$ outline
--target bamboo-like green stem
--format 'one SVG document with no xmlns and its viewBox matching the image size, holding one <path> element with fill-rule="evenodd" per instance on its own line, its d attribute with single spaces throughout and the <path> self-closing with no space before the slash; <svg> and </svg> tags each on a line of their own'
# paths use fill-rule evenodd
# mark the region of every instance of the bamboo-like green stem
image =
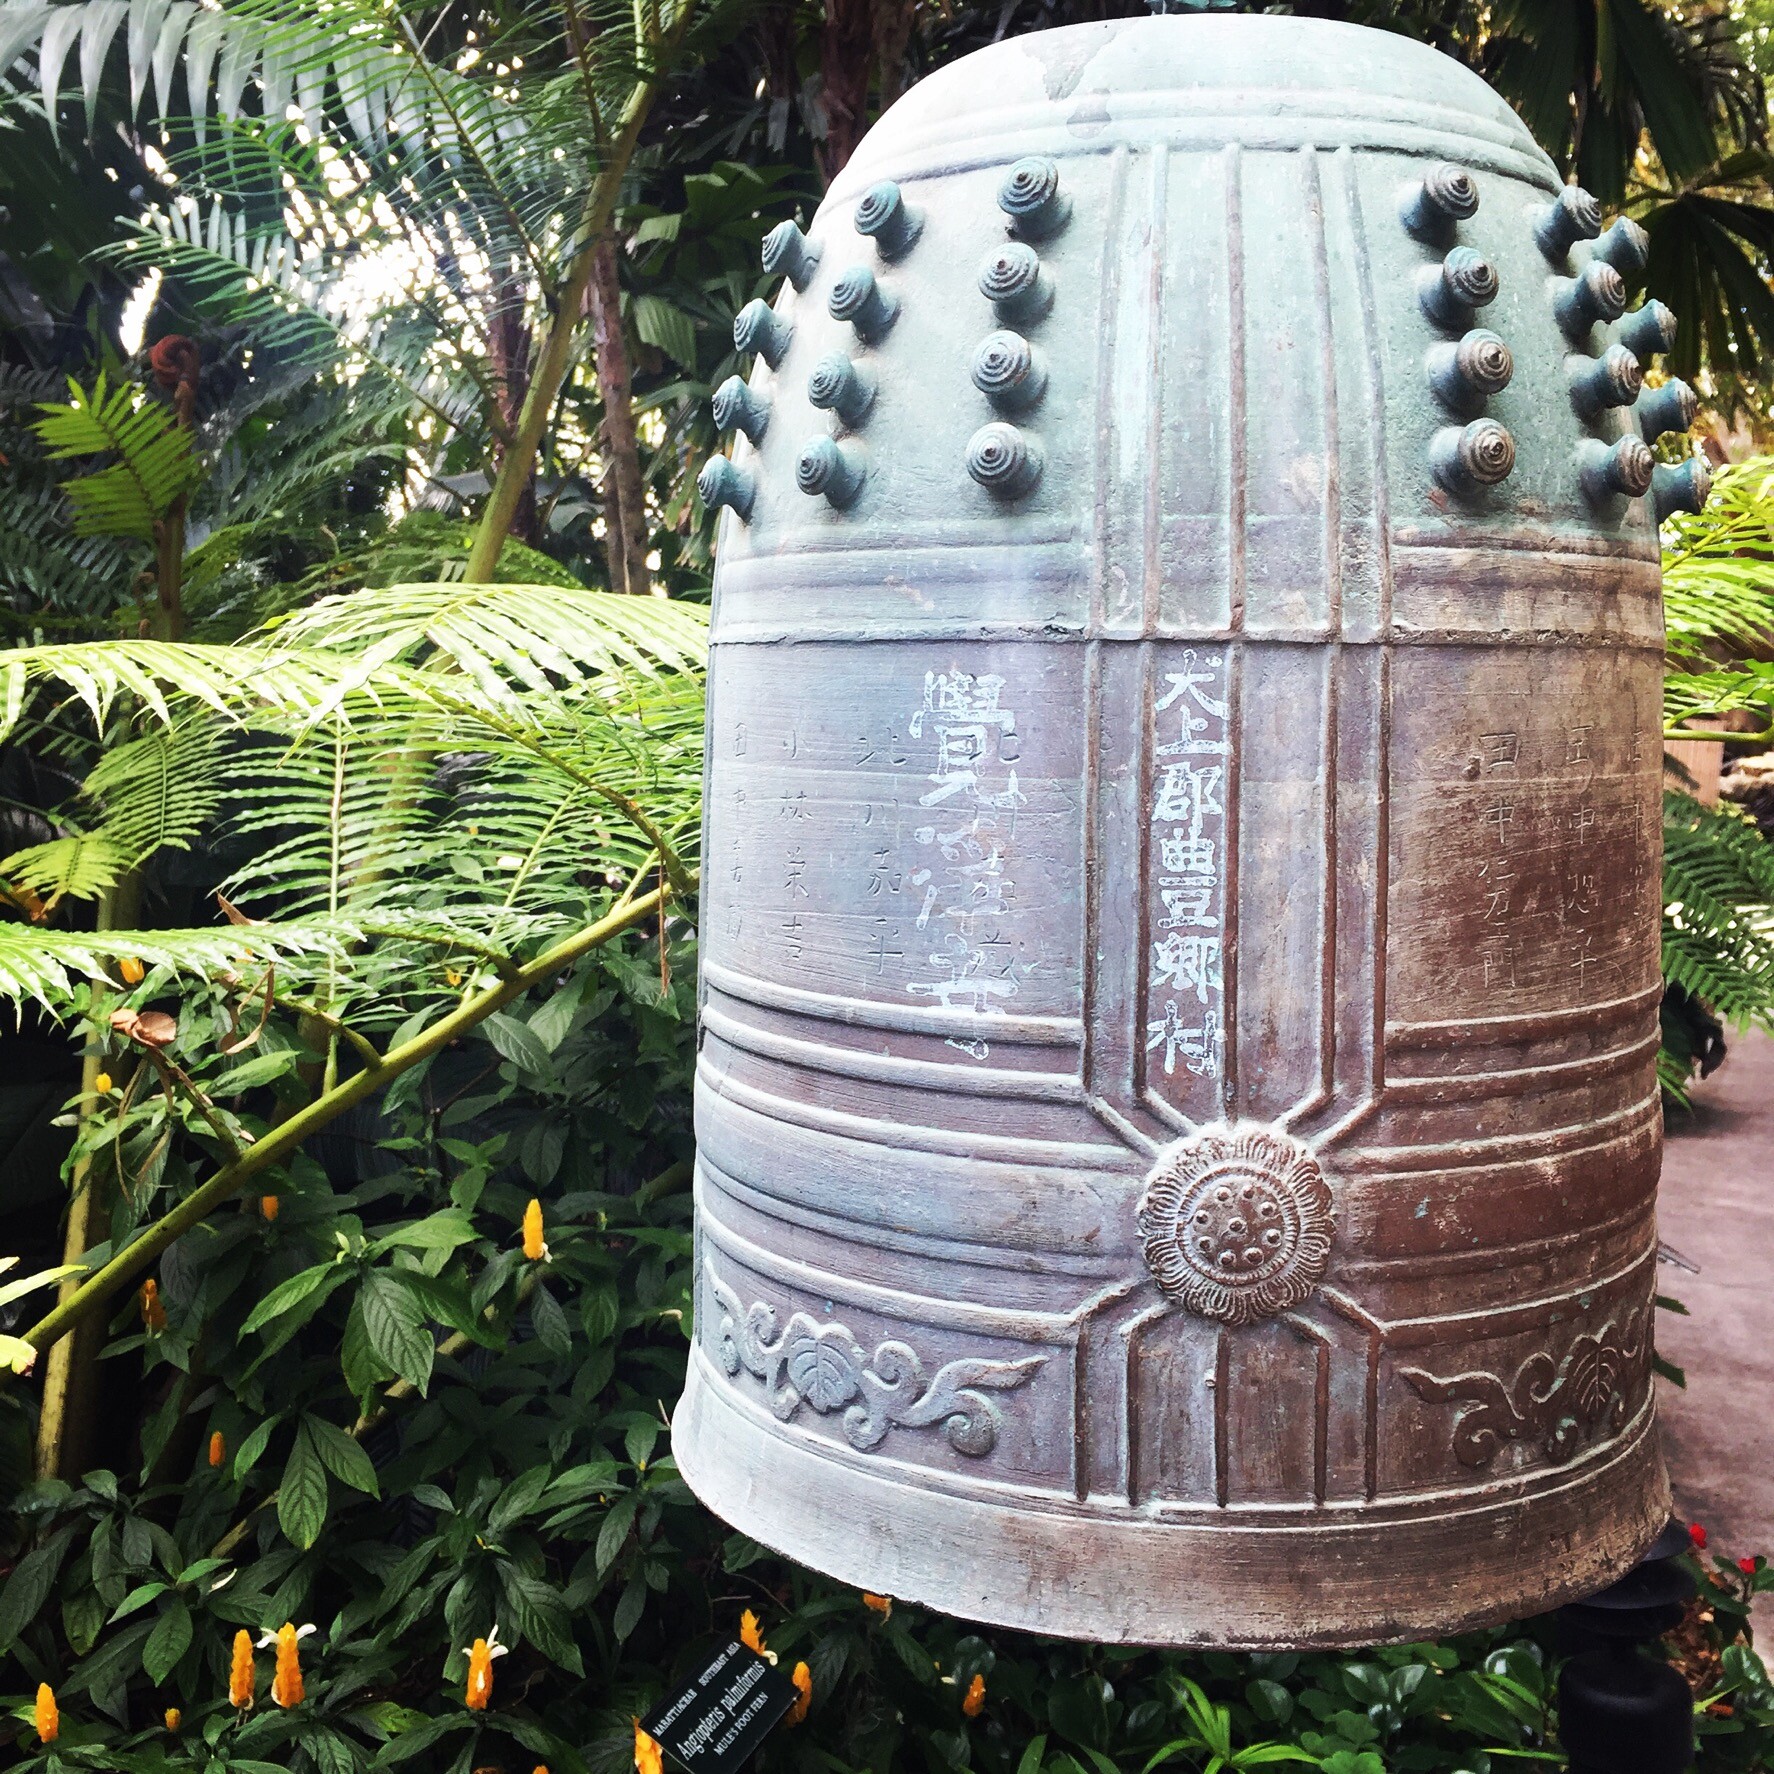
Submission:
<svg viewBox="0 0 1774 1774">
<path fill-rule="evenodd" d="M 598 241 L 610 225 L 626 173 L 657 92 L 661 53 L 676 47 L 696 1 L 681 0 L 672 26 L 644 47 L 655 54 L 654 66 L 640 69 L 579 219 L 580 246 L 556 295 L 553 312 L 513 436 L 504 451 L 464 571 L 465 583 L 485 583 L 494 580 L 499 558 L 527 484 L 559 390 L 570 366 L 571 348 L 593 272 Z"/>
<path fill-rule="evenodd" d="M 471 997 L 422 1032 L 384 1054 L 381 1068 L 362 1071 L 334 1086 L 279 1125 L 167 1213 L 72 1292 L 22 1335 L 39 1350 L 50 1348 L 81 1321 L 145 1271 L 163 1251 L 256 1176 L 293 1154 L 310 1136 L 407 1069 L 438 1052 L 523 993 L 660 911 L 671 896 L 669 885 L 628 902 L 577 933 L 551 946 L 497 985 Z"/>
<path fill-rule="evenodd" d="M 40 1478 L 62 1477 L 64 1464 L 78 1470 L 84 1460 L 89 1428 L 91 1391 L 100 1338 L 90 1334 L 54 1347 L 46 1363 L 35 1450 L 35 1474 Z M 74 1163 L 62 1262 L 77 1263 L 83 1259 L 100 1221 L 104 1178 L 97 1172 L 90 1154 Z M 95 919 L 100 932 L 127 926 L 135 921 L 140 876 L 131 869 L 101 894 Z M 96 1080 L 105 1068 L 102 1040 L 94 1037 L 83 1056 L 77 1122 L 83 1128 L 100 1106 Z M 71 1276 L 58 1287 L 57 1303 L 70 1300 L 81 1284 Z"/>
</svg>

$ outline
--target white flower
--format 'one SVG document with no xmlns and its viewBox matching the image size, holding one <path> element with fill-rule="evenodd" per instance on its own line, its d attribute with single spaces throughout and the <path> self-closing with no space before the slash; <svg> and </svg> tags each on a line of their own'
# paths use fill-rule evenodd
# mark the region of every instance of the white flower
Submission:
<svg viewBox="0 0 1774 1774">
<path fill-rule="evenodd" d="M 262 1632 L 257 1642 L 259 1649 L 275 1646 L 279 1641 L 279 1629 L 268 1629 Z M 307 1623 L 295 1629 L 295 1636 L 298 1641 L 319 1630 L 315 1624 Z"/>
</svg>

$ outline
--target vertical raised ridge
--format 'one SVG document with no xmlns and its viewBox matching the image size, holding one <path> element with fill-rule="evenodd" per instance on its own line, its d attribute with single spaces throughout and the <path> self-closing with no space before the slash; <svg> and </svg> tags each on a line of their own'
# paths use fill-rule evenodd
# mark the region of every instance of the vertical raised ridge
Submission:
<svg viewBox="0 0 1774 1774">
<path fill-rule="evenodd" d="M 1300 150 L 1306 212 L 1309 224 L 1323 403 L 1322 420 L 1324 463 L 1324 556 L 1326 580 L 1326 632 L 1335 637 L 1342 627 L 1341 468 L 1337 380 L 1324 197 L 1317 150 L 1310 146 Z"/>
<path fill-rule="evenodd" d="M 1151 175 L 1148 305 L 1151 318 L 1143 487 L 1142 584 L 1142 635 L 1150 639 L 1159 629 L 1162 601 L 1162 525 L 1165 340 L 1167 336 L 1164 270 L 1168 213 L 1169 145 L 1161 142 L 1154 148 Z"/>
<path fill-rule="evenodd" d="M 1228 524 L 1229 626 L 1234 634 L 1245 626 L 1246 500 L 1248 465 L 1245 346 L 1245 293 L 1240 146 L 1234 143 L 1225 149 L 1228 348 L 1227 431 L 1228 447 L 1227 520 Z"/>
<path fill-rule="evenodd" d="M 1113 405 L 1115 361 L 1118 344 L 1117 321 L 1121 271 L 1119 242 L 1126 200 L 1128 149 L 1118 145 L 1111 156 L 1107 226 L 1104 231 L 1099 277 L 1102 322 L 1098 346 L 1095 406 L 1097 416 L 1095 494 L 1092 513 L 1094 570 L 1090 590 L 1090 633 L 1101 634 L 1106 618 L 1104 591 L 1110 567 L 1112 515 L 1111 505 L 1115 440 L 1113 428 L 1107 421 Z"/>
</svg>

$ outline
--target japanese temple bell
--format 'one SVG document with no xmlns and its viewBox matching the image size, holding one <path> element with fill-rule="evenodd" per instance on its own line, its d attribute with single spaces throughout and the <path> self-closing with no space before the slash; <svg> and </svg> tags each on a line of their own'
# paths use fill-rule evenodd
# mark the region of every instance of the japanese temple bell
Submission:
<svg viewBox="0 0 1774 1774">
<path fill-rule="evenodd" d="M 781 289 L 738 318 L 753 372 L 716 396 L 733 448 L 703 472 L 703 496 L 721 506 L 708 724 L 694 1355 L 673 1449 L 696 1494 L 743 1532 L 843 1581 L 981 1621 L 1096 1640 L 1257 1647 L 1402 1641 L 1535 1611 L 1598 1588 L 1639 1557 L 1669 1516 L 1650 1380 L 1659 1164 L 1660 517 L 1705 499 L 1704 464 L 1658 465 L 1650 446 L 1694 416 L 1684 383 L 1645 384 L 1676 323 L 1658 302 L 1624 311 L 1646 241 L 1559 176 L 1511 109 L 1469 70 L 1402 36 L 1302 18 L 1166 15 L 1047 31 L 994 45 L 924 79 L 869 134 L 804 233 L 784 222 L 764 247 Z"/>
</svg>

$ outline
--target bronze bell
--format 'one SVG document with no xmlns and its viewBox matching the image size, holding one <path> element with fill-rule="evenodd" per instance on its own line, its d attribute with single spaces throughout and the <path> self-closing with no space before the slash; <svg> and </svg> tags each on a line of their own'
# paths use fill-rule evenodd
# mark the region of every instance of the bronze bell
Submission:
<svg viewBox="0 0 1774 1774">
<path fill-rule="evenodd" d="M 1660 575 L 1655 513 L 1704 498 L 1703 473 L 1652 472 L 1624 377 L 1618 270 L 1598 253 L 1599 216 L 1478 76 L 1402 36 L 1311 19 L 1214 14 L 1091 23 L 1002 42 L 924 79 L 870 133 L 813 218 L 808 288 L 778 292 L 769 428 L 737 445 L 750 497 L 722 516 L 713 619 L 704 883 L 695 1343 L 673 1449 L 694 1491 L 738 1529 L 844 1581 L 986 1622 L 1098 1640 L 1256 1647 L 1406 1641 L 1531 1612 L 1592 1591 L 1633 1563 L 1668 1518 L 1650 1379 L 1658 1165 Z M 874 394 L 847 414 L 807 395 L 837 351 Z M 854 225 L 884 189 L 917 225 L 892 251 Z M 891 281 L 894 325 L 856 329 L 845 301 Z"/>
</svg>

